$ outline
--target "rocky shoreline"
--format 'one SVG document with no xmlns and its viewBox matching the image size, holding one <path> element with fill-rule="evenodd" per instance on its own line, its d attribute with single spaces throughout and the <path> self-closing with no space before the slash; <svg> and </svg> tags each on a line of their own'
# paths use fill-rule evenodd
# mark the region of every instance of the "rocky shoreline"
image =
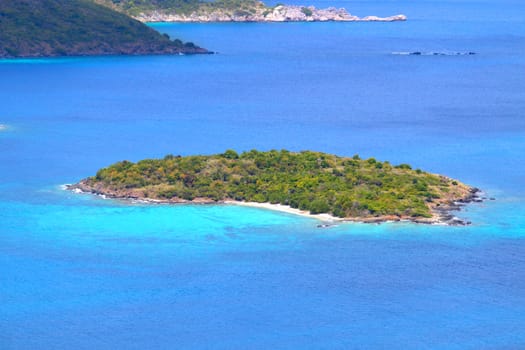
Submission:
<svg viewBox="0 0 525 350">
<path fill-rule="evenodd" d="M 29 50 L 15 56 L 0 53 L 0 59 L 17 59 L 22 58 L 33 59 L 46 58 L 69 57 L 84 57 L 97 56 L 101 57 L 110 56 L 150 56 L 173 55 L 186 55 L 215 54 L 215 52 L 193 45 L 181 47 L 164 47 L 160 48 L 152 47 L 141 47 L 138 45 L 126 45 L 116 49 L 108 47 L 92 47 L 88 44 L 84 45 L 80 45 L 68 51 L 67 53 L 54 51 L 44 44 L 36 49 L 34 47 Z"/>
<path fill-rule="evenodd" d="M 201 10 L 187 14 L 157 10 L 141 13 L 132 17 L 142 22 L 181 22 L 185 23 L 190 22 L 325 22 L 329 21 L 344 22 L 383 22 L 406 21 L 407 17 L 401 14 L 393 16 L 385 17 L 370 16 L 362 17 L 355 16 L 351 14 L 344 8 L 337 8 L 331 7 L 323 9 L 318 9 L 312 6 L 279 5 L 274 7 L 259 6 L 254 8 L 249 11 L 217 9 L 211 10 Z"/>
<path fill-rule="evenodd" d="M 267 203 L 257 203 L 237 201 L 232 199 L 226 199 L 218 201 L 208 198 L 196 198 L 192 200 L 186 200 L 181 198 L 161 199 L 147 198 L 139 193 L 110 191 L 106 188 L 98 187 L 93 187 L 83 180 L 78 183 L 71 185 L 65 185 L 65 189 L 78 193 L 93 194 L 106 199 L 114 199 L 144 203 L 159 204 L 231 204 L 265 208 L 314 218 L 324 221 L 333 222 L 352 222 L 378 224 L 386 222 L 399 222 L 403 221 L 423 224 L 457 226 L 463 226 L 472 224 L 471 222 L 457 217 L 452 213 L 460 211 L 466 205 L 470 203 L 481 203 L 489 198 L 482 196 L 482 192 L 477 188 L 470 188 L 464 197 L 453 201 L 443 200 L 437 203 L 432 203 L 431 207 L 432 217 L 429 218 L 391 215 L 341 218 L 333 216 L 329 214 L 319 214 L 313 215 L 307 212 L 284 205 Z M 331 225 L 319 225 L 319 227 L 328 227 Z"/>
</svg>

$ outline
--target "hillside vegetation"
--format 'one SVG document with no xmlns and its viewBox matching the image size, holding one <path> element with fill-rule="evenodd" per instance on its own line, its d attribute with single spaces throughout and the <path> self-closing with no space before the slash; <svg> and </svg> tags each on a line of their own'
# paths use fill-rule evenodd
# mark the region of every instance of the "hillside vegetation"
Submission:
<svg viewBox="0 0 525 350">
<path fill-rule="evenodd" d="M 406 164 L 394 166 L 387 162 L 380 162 L 372 158 L 364 160 L 356 156 L 351 158 L 310 151 L 295 153 L 284 150 L 263 152 L 254 150 L 240 154 L 230 150 L 222 154 L 207 156 L 189 156 L 185 157 L 169 155 L 162 159 L 148 159 L 134 163 L 127 161 L 119 162 L 97 172 L 96 176 L 85 179 L 72 187 L 117 198 L 145 198 L 175 202 L 201 200 L 217 201 L 228 200 L 278 203 L 316 213 L 329 213 L 338 217 L 363 217 L 392 215 L 403 218 L 431 217 L 433 207 L 469 197 L 469 187 L 449 178 L 413 169 Z"/>
<path fill-rule="evenodd" d="M 125 15 L 89 0 L 0 0 L 0 58 L 91 55 L 141 54 L 204 53 L 208 51 L 197 47 L 191 43 L 184 43 L 179 40 L 170 40 L 168 36 L 161 34 L 140 22 Z"/>
<path fill-rule="evenodd" d="M 211 1 L 199 0 L 95 0 L 100 3 L 131 15 L 136 15 L 140 13 L 159 10 L 169 12 L 173 12 L 181 14 L 188 14 L 194 12 L 210 11 L 218 10 L 243 11 L 250 12 L 257 8 L 265 8 L 266 6 L 261 2 L 257 0 L 215 0 Z"/>
</svg>

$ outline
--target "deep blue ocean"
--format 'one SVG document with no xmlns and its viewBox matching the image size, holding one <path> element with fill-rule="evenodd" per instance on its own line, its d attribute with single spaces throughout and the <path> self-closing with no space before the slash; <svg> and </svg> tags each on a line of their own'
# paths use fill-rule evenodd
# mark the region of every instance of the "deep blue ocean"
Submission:
<svg viewBox="0 0 525 350">
<path fill-rule="evenodd" d="M 0 124 L 7 126 L 0 131 L 0 349 L 525 349 L 525 2 L 516 0 L 383 1 L 316 1 L 315 6 L 343 6 L 358 16 L 407 14 L 406 23 L 153 24 L 158 30 L 220 53 L 200 56 L 108 57 L 0 61 Z M 255 149 L 315 150 L 351 156 L 357 154 L 445 174 L 478 187 L 497 200 L 470 205 L 457 215 L 474 223 L 466 228 L 399 223 L 375 225 L 349 223 L 326 229 L 317 228 L 317 220 L 260 209 L 221 205 L 158 206 L 123 203 L 63 191 L 61 185 L 75 182 L 116 161 L 160 157 L 169 154 L 215 154 L 230 148 L 240 151 Z M 408 56 L 392 52 L 476 52 L 469 56 Z"/>
</svg>

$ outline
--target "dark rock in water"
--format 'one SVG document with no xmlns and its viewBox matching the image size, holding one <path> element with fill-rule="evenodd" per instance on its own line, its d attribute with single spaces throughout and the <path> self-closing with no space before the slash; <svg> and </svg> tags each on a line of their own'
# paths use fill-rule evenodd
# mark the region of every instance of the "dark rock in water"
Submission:
<svg viewBox="0 0 525 350">
<path fill-rule="evenodd" d="M 326 224 L 319 224 L 318 223 L 317 228 L 328 228 L 338 226 L 334 224 L 324 223 Z"/>
<path fill-rule="evenodd" d="M 494 197 L 490 197 L 489 200 L 493 201 L 496 199 Z"/>
<path fill-rule="evenodd" d="M 418 51 L 415 51 L 411 52 L 393 52 L 394 55 L 405 55 L 426 56 L 467 56 L 476 55 L 476 53 L 474 52 L 460 52 L 438 51 L 432 51 L 426 52 Z"/>
<path fill-rule="evenodd" d="M 465 226 L 470 224 L 470 222 L 462 220 L 458 218 L 455 217 L 448 221 L 449 226 L 450 225 L 459 226 Z"/>
</svg>

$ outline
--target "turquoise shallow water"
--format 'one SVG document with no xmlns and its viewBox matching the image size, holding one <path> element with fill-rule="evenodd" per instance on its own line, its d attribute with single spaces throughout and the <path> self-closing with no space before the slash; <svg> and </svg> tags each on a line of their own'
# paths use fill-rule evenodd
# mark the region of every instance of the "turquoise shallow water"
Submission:
<svg viewBox="0 0 525 350">
<path fill-rule="evenodd" d="M 517 349 L 525 347 L 525 118 L 525 6 L 518 1 L 458 1 L 320 2 L 316 4 L 346 6 L 357 15 L 406 13 L 410 20 L 404 23 L 156 24 L 157 29 L 221 52 L 214 56 L 83 58 L 0 62 L 0 124 L 8 125 L 0 137 L 0 349 L 290 348 Z M 309 149 L 388 160 L 459 178 L 486 191 L 497 200 L 473 205 L 458 214 L 474 222 L 470 227 L 439 227 L 403 223 L 375 225 L 345 224 L 329 229 L 318 229 L 316 220 L 258 209 L 230 206 L 155 206 L 124 203 L 65 192 L 59 185 L 76 181 L 115 161 L 177 154 L 216 153 L 229 148 L 238 150 L 284 148 L 295 150 Z M 476 56 L 395 56 L 393 51 L 476 51 Z"/>
</svg>

